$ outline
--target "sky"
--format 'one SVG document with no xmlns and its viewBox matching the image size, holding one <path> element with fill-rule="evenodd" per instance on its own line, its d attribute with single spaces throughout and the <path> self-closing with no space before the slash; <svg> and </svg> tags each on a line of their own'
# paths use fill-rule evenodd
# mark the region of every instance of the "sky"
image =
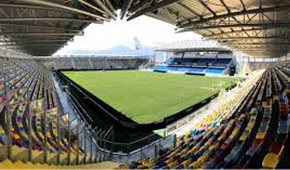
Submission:
<svg viewBox="0 0 290 170">
<path fill-rule="evenodd" d="M 55 55 L 68 55 L 73 54 L 77 51 L 94 51 L 107 50 L 111 49 L 118 46 L 124 46 L 129 48 L 134 49 L 136 44 L 134 40 L 135 36 L 141 43 L 141 49 L 143 45 L 144 46 L 152 48 L 161 46 L 168 43 L 181 40 L 200 40 L 202 37 L 192 32 L 180 33 L 176 34 L 174 30 L 175 26 L 153 18 L 146 16 L 142 16 L 138 18 L 131 21 L 119 20 L 115 21 L 107 22 L 101 25 L 99 24 L 92 24 L 84 30 L 84 36 L 76 36 L 73 42 L 69 42 L 67 46 L 58 51 Z"/>
</svg>

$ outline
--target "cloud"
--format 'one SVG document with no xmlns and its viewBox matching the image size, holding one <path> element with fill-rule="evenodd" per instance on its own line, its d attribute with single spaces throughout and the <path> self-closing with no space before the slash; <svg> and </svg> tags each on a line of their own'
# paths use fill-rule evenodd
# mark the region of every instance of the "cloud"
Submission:
<svg viewBox="0 0 290 170">
<path fill-rule="evenodd" d="M 192 32 L 176 34 L 174 30 L 175 26 L 166 23 L 146 16 L 142 16 L 132 21 L 119 20 L 115 21 L 107 22 L 102 25 L 92 24 L 84 30 L 85 35 L 80 37 L 79 36 L 75 37 L 73 42 L 67 43 L 69 44 L 55 54 L 58 55 L 67 55 L 71 54 L 76 50 L 85 50 L 92 51 L 107 50 L 113 48 L 117 46 L 125 46 L 134 49 L 135 45 L 134 39 L 136 36 L 143 46 L 154 47 L 171 42 L 179 40 L 190 39 L 200 39 L 200 36 Z"/>
</svg>

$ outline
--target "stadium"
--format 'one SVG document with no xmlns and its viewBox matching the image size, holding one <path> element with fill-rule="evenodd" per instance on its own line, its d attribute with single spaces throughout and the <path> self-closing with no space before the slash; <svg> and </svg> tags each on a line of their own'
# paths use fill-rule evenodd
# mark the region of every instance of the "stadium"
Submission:
<svg viewBox="0 0 290 170">
<path fill-rule="evenodd" d="M 0 169 L 285 169 L 290 168 L 290 151 L 289 128 L 290 124 L 289 107 L 290 88 L 289 47 L 289 19 L 290 1 L 222 0 L 160 0 L 156 1 L 140 0 L 77 0 L 73 1 L 39 0 L 2 0 L 0 4 L 0 161 Z M 201 40 L 184 40 L 169 42 L 154 48 L 149 55 L 125 55 L 121 54 L 107 55 L 54 55 L 77 37 L 85 34 L 85 30 L 92 24 L 104 24 L 123 20 L 127 23 L 144 16 L 175 26 L 175 33 L 191 32 L 201 36 Z"/>
</svg>

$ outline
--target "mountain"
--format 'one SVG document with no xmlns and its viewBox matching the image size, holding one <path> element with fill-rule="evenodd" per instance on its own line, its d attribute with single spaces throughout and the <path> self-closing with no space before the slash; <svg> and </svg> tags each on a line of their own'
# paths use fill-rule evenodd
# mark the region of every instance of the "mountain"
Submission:
<svg viewBox="0 0 290 170">
<path fill-rule="evenodd" d="M 70 53 L 73 55 L 133 55 L 137 56 L 144 55 L 151 55 L 151 48 L 147 46 L 142 46 L 139 50 L 135 50 L 129 47 L 121 45 L 117 46 L 116 46 L 110 49 L 102 50 L 74 50 Z"/>
</svg>

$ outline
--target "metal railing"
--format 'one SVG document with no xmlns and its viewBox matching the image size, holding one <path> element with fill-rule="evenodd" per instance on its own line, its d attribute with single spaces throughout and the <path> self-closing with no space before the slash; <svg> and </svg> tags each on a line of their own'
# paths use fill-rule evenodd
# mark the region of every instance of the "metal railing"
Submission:
<svg viewBox="0 0 290 170">
<path fill-rule="evenodd" d="M 83 122 L 82 126 L 87 128 L 88 133 L 94 139 L 90 139 L 86 142 L 90 144 L 90 140 L 93 140 L 93 155 L 97 155 L 102 160 L 108 160 L 122 163 L 144 158 L 154 157 L 158 156 L 161 150 L 165 150 L 171 148 L 175 145 L 175 135 L 170 135 L 165 137 L 157 140 L 153 138 L 154 134 L 149 135 L 135 141 L 128 143 L 124 143 L 111 141 L 106 138 L 111 135 L 112 135 L 113 131 L 113 126 L 108 130 L 102 130 L 99 126 L 93 129 L 89 126 L 93 120 L 92 120 L 90 116 L 86 111 L 86 110 L 81 107 L 81 105 L 70 92 L 68 89 L 65 89 L 65 94 L 70 105 L 73 109 L 79 119 L 80 122 Z M 126 151 L 115 151 L 119 148 L 125 148 Z M 136 148 L 136 147 L 143 145 L 144 147 Z M 151 143 L 145 146 L 144 143 Z M 87 147 L 88 151 L 92 147 Z M 80 137 L 84 139 L 86 137 L 82 136 Z"/>
<path fill-rule="evenodd" d="M 135 141 L 128 143 L 114 142 L 107 139 L 106 138 L 111 134 L 113 126 L 107 131 L 103 130 L 102 133 L 98 133 L 97 129 L 94 129 L 96 130 L 90 132 L 94 137 L 95 140 L 97 144 L 97 149 L 96 151 L 101 159 L 104 160 L 110 160 L 116 162 L 130 162 L 138 159 L 157 156 L 160 150 L 171 148 L 175 143 L 175 136 L 173 135 L 168 136 L 164 138 L 157 140 L 153 140 L 149 138 L 153 137 L 156 134 L 152 134 L 144 137 Z M 80 118 L 83 122 L 87 122 L 84 124 L 89 124 L 84 117 L 76 107 L 74 110 L 79 116 Z M 152 141 L 150 144 L 130 152 L 131 149 L 143 144 L 144 143 L 148 143 L 148 141 Z M 126 148 L 127 152 L 115 152 L 116 148 Z M 71 100 L 70 103 L 74 106 L 73 102 Z M 148 154 L 148 153 L 152 153 L 153 154 Z M 150 148 L 152 149 L 154 150 L 150 150 Z M 83 113 L 87 114 L 86 112 Z M 70 95 L 69 92 L 68 95 Z"/>
</svg>

